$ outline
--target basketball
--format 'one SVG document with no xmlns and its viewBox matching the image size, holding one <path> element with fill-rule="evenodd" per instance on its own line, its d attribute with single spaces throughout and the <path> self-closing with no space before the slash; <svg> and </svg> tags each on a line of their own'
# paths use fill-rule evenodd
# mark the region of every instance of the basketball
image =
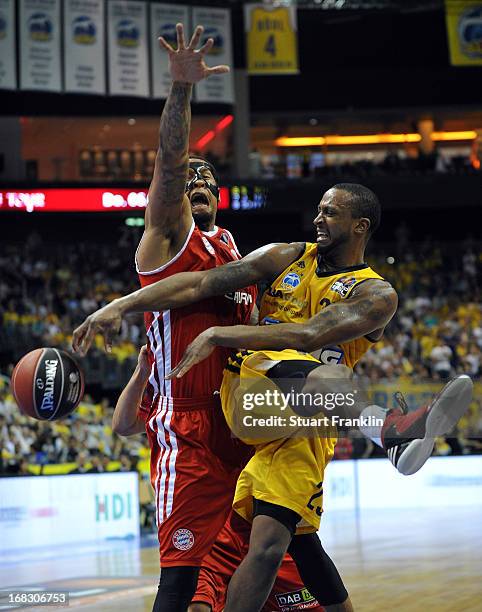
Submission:
<svg viewBox="0 0 482 612">
<path fill-rule="evenodd" d="M 30 417 L 40 420 L 57 420 L 65 417 L 75 410 L 83 395 L 84 389 L 84 375 L 76 362 L 69 354 L 64 351 L 52 348 L 39 348 L 28 353 L 18 362 L 13 372 L 11 382 L 13 394 L 22 413 Z"/>
</svg>

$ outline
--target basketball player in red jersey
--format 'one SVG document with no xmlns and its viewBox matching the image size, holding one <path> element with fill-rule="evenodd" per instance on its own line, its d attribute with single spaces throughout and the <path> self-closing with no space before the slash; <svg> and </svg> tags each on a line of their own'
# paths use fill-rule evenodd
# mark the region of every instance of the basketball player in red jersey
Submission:
<svg viewBox="0 0 482 612">
<path fill-rule="evenodd" d="M 154 608 L 156 612 L 185 612 L 195 591 L 201 560 L 210 550 L 230 511 L 236 480 L 249 455 L 250 451 L 231 436 L 219 405 L 219 397 L 213 394 L 221 385 L 222 373 L 229 351 L 221 348 L 193 374 L 177 381 L 165 380 L 165 376 L 180 359 L 190 342 L 201 332 L 214 325 L 249 324 L 255 301 L 255 289 L 251 287 L 176 310 L 144 313 L 148 342 L 139 359 L 139 366 L 119 399 L 113 423 L 114 430 L 123 436 L 147 431 L 151 450 L 151 480 L 156 495 L 157 521 L 162 573 Z M 185 44 L 182 24 L 177 24 L 177 51 L 161 38 L 160 43 L 168 52 L 173 83 L 161 117 L 159 145 L 145 218 L 145 230 L 136 254 L 136 268 L 143 287 L 180 272 L 206 270 L 240 258 L 231 233 L 214 225 L 219 191 L 214 167 L 202 158 L 188 156 L 190 125 L 190 97 L 193 84 L 213 74 L 220 74 L 229 71 L 228 66 L 206 67 L 203 58 L 214 42 L 210 39 L 197 51 L 203 27 L 197 27 L 189 45 Z M 292 583 L 302 588 L 295 568 Z"/>
<path fill-rule="evenodd" d="M 228 351 L 221 350 L 194 375 L 178 382 L 163 379 L 176 363 L 189 343 L 201 332 L 215 324 L 249 323 L 255 300 L 255 290 L 250 288 L 228 296 L 202 301 L 186 308 L 146 313 L 147 355 L 150 371 L 140 410 L 134 423 L 120 433 L 127 435 L 146 430 L 151 448 L 151 479 L 155 492 L 162 573 L 154 611 L 185 612 L 195 590 L 201 560 L 209 550 L 229 511 L 240 464 L 240 446 L 233 441 L 218 405 L 220 399 L 212 393 L 219 388 Z M 145 215 L 145 230 L 136 254 L 136 268 L 143 287 L 182 271 L 205 270 L 238 259 L 239 255 L 231 233 L 215 225 L 218 196 L 218 187 L 214 168 L 202 158 L 189 158 L 190 100 L 193 84 L 213 75 L 229 72 L 228 66 L 207 67 L 203 58 L 213 44 L 212 38 L 196 51 L 204 28 L 198 26 L 189 44 L 185 44 L 183 26 L 177 24 L 177 51 L 160 37 L 160 44 L 168 53 L 173 82 L 161 116 L 158 152 Z"/>
</svg>

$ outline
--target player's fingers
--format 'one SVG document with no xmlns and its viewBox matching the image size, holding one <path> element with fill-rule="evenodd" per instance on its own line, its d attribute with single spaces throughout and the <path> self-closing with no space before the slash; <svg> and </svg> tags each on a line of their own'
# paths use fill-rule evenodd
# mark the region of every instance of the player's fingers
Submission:
<svg viewBox="0 0 482 612">
<path fill-rule="evenodd" d="M 178 49 L 184 49 L 185 47 L 184 31 L 182 23 L 177 23 L 176 25 L 177 39 L 177 43 Z"/>
<path fill-rule="evenodd" d="M 168 373 L 165 375 L 165 379 L 168 380 L 175 378 L 179 370 L 182 363 L 182 360 L 179 364 Z"/>
<path fill-rule="evenodd" d="M 162 37 L 162 36 L 158 38 L 159 43 L 162 48 L 163 46 L 165 50 L 169 52 L 174 52 L 174 50 L 170 44 L 166 41 L 164 37 Z"/>
<path fill-rule="evenodd" d="M 88 325 L 87 321 L 85 321 L 74 330 L 72 340 L 72 347 L 75 352 L 77 352 L 84 336 Z"/>
<path fill-rule="evenodd" d="M 207 68 L 206 72 L 207 76 L 209 76 L 215 74 L 221 74 L 228 73 L 230 70 L 229 66 L 225 65 L 219 65 L 211 68 Z"/>
<path fill-rule="evenodd" d="M 203 26 L 198 25 L 195 29 L 195 30 L 189 44 L 189 49 L 192 50 L 196 48 L 199 43 L 202 34 L 204 30 Z"/>
<path fill-rule="evenodd" d="M 91 345 L 95 336 L 95 329 L 93 325 L 89 322 L 86 331 L 82 340 L 80 344 L 80 355 L 85 356 Z"/>
<path fill-rule="evenodd" d="M 182 371 L 186 366 L 192 359 L 188 348 L 182 358 L 180 362 L 167 374 L 165 378 L 169 380 L 179 377 Z M 189 366 L 188 370 L 191 367 Z"/>
<path fill-rule="evenodd" d="M 181 378 L 191 369 L 194 364 L 193 362 L 189 363 L 188 363 L 183 366 L 176 375 L 176 378 Z"/>
<path fill-rule="evenodd" d="M 209 38 L 205 43 L 199 50 L 198 52 L 202 54 L 206 54 L 213 46 L 214 42 L 213 38 Z"/>
</svg>

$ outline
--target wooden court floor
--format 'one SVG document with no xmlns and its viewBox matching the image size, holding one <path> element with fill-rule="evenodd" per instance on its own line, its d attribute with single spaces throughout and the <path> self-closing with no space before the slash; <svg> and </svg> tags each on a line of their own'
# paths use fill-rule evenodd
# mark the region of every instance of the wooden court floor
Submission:
<svg viewBox="0 0 482 612">
<path fill-rule="evenodd" d="M 364 511 L 359 517 L 350 512 L 324 515 L 320 536 L 343 576 L 357 612 L 482 612 L 482 507 L 447 511 L 443 509 Z M 150 612 L 158 578 L 158 553 L 155 547 L 139 547 L 137 542 L 113 542 L 100 545 L 6 556 L 0 560 L 0 588 L 26 587 L 68 590 L 71 595 L 69 607 L 85 611 L 120 612 Z M 60 608 L 23 608 L 39 611 Z M 0 605 L 0 610 L 12 609 Z"/>
</svg>

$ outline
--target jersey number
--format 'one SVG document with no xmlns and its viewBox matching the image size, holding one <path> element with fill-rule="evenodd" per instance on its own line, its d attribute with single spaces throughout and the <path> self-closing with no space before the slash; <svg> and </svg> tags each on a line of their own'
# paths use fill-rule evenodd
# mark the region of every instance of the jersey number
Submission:
<svg viewBox="0 0 482 612">
<path fill-rule="evenodd" d="M 313 505 L 313 503 L 316 499 L 320 498 L 323 494 L 323 482 L 321 482 L 315 486 L 319 489 L 320 489 L 318 493 L 313 494 L 308 502 L 307 506 L 309 510 L 315 511 L 318 516 L 321 516 L 322 512 L 321 506 L 319 505 Z"/>
<path fill-rule="evenodd" d="M 276 49 L 275 38 L 274 34 L 273 34 L 268 37 L 268 38 L 264 47 L 264 51 L 269 54 L 271 54 L 273 58 L 276 54 Z"/>
</svg>

